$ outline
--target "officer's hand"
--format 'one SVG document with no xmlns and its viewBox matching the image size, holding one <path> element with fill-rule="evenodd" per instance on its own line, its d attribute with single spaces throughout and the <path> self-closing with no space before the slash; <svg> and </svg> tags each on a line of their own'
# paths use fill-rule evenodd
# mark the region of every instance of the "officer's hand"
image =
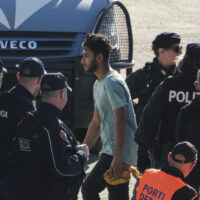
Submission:
<svg viewBox="0 0 200 200">
<path fill-rule="evenodd" d="M 87 145 L 85 144 L 81 144 L 83 145 L 77 145 L 76 148 L 77 150 L 81 150 L 85 153 L 87 161 L 88 159 L 89 161 L 89 149 Z"/>
</svg>

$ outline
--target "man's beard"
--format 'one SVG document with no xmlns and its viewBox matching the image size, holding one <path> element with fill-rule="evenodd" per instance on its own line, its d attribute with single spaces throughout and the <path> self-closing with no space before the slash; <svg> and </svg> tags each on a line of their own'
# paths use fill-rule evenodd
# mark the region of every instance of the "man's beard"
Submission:
<svg viewBox="0 0 200 200">
<path fill-rule="evenodd" d="M 90 67 L 85 71 L 88 73 L 94 73 L 96 71 L 98 66 L 97 63 L 95 59 L 94 58 L 90 65 Z"/>
</svg>

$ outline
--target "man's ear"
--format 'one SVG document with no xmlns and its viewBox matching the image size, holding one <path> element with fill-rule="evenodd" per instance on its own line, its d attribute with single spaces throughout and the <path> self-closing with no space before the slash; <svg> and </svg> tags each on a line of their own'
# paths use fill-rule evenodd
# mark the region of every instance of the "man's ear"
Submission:
<svg viewBox="0 0 200 200">
<path fill-rule="evenodd" d="M 63 99 L 65 97 L 64 92 L 63 88 L 62 90 L 61 88 L 60 92 L 59 96 L 60 94 L 60 99 Z"/>
<path fill-rule="evenodd" d="M 19 81 L 20 77 L 20 75 L 18 71 L 16 76 L 18 81 Z"/>
<path fill-rule="evenodd" d="M 194 85 L 197 91 L 200 91 L 200 88 L 197 80 L 196 82 L 195 80 Z"/>
<path fill-rule="evenodd" d="M 39 77 L 37 79 L 37 84 L 40 85 L 41 83 L 42 78 L 43 76 Z"/>
<path fill-rule="evenodd" d="M 197 162 L 192 162 L 190 166 L 191 171 L 194 167 L 195 167 L 196 163 Z"/>
<path fill-rule="evenodd" d="M 172 159 L 171 154 L 171 152 L 169 152 L 168 155 L 168 163 L 170 163 Z"/>
<path fill-rule="evenodd" d="M 165 48 L 159 48 L 158 50 L 158 54 L 161 55 L 163 54 L 165 50 L 163 49 Z"/>
<path fill-rule="evenodd" d="M 96 60 L 98 62 L 103 62 L 103 55 L 104 54 L 100 53 L 98 55 L 97 53 Z"/>
</svg>

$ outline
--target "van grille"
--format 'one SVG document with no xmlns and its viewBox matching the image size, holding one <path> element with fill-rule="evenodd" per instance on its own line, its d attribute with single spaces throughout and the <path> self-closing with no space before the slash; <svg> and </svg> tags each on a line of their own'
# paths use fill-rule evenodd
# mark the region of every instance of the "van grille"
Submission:
<svg viewBox="0 0 200 200">
<path fill-rule="evenodd" d="M 76 33 L 56 32 L 28 32 L 10 31 L 8 32 L 4 31 L 6 32 L 1 32 L 0 41 L 0 57 L 3 59 L 13 59 L 11 60 L 19 59 L 23 59 L 26 57 L 30 56 L 34 56 L 40 58 L 60 58 L 68 56 L 72 51 L 73 50 L 73 46 L 76 40 Z"/>
</svg>

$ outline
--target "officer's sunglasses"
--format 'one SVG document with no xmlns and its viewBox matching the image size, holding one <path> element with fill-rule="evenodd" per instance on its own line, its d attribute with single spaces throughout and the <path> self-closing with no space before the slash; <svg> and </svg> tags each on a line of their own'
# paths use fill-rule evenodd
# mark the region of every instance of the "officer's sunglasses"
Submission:
<svg viewBox="0 0 200 200">
<path fill-rule="evenodd" d="M 172 46 L 168 49 L 172 49 L 175 53 L 182 53 L 182 46 Z"/>
</svg>

